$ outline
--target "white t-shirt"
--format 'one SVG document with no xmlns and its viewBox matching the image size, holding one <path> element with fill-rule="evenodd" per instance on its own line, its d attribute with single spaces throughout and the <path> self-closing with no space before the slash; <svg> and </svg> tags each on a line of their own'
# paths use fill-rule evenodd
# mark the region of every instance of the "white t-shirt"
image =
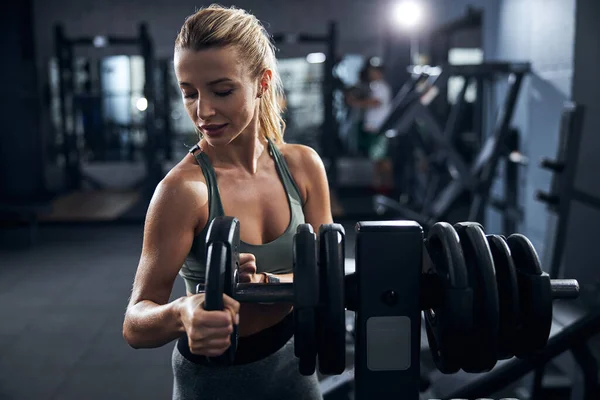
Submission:
<svg viewBox="0 0 600 400">
<path fill-rule="evenodd" d="M 366 108 L 364 115 L 364 130 L 371 132 L 377 132 L 387 117 L 391 107 L 392 95 L 390 86 L 384 81 L 378 80 L 370 83 L 370 90 L 371 92 L 370 97 L 378 100 L 381 104 L 376 107 Z"/>
</svg>

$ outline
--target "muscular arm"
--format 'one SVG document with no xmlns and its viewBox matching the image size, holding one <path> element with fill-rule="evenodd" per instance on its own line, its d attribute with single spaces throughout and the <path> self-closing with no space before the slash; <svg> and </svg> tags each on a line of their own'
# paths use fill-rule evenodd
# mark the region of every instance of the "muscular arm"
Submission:
<svg viewBox="0 0 600 400">
<path fill-rule="evenodd" d="M 203 205 L 198 203 L 207 202 L 206 188 L 194 191 L 188 186 L 193 184 L 176 177 L 172 178 L 168 177 L 158 185 L 147 213 L 142 252 L 134 282 L 132 293 L 126 312 L 123 328 L 123 336 L 130 346 L 137 348 L 148 348 L 159 347 L 175 339 L 185 332 L 181 319 L 181 313 L 185 297 L 179 298 L 169 303 L 173 283 L 192 244 L 195 227 L 202 215 L 194 214 L 197 218 L 190 218 L 190 210 L 201 209 Z M 195 183 L 202 188 L 203 183 Z M 205 194 L 198 196 L 198 192 Z"/>
</svg>

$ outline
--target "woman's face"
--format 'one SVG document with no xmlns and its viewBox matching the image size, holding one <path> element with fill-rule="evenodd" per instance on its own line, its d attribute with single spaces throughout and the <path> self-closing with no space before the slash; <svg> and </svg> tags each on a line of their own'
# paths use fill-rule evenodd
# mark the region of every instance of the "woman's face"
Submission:
<svg viewBox="0 0 600 400">
<path fill-rule="evenodd" d="M 188 50 L 179 50 L 175 52 L 174 63 L 175 71 L 188 115 L 210 145 L 223 145 L 231 142 L 241 133 L 257 125 L 258 115 L 258 93 L 260 86 L 260 81 L 252 77 L 243 64 L 236 49 L 232 47 L 212 48 L 198 51 Z"/>
</svg>

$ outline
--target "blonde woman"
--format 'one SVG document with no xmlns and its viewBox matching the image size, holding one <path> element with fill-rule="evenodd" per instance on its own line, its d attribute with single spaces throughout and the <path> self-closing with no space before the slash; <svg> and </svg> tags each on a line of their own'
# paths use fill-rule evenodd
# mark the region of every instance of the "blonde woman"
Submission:
<svg viewBox="0 0 600 400">
<path fill-rule="evenodd" d="M 311 148 L 284 143 L 280 98 L 282 88 L 273 47 L 268 35 L 258 19 L 244 10 L 213 5 L 198 11 L 186 19 L 175 42 L 174 63 L 182 98 L 190 118 L 199 131 L 199 142 L 157 186 L 147 214 L 142 252 L 123 326 L 124 339 L 134 348 L 155 348 L 176 341 L 172 358 L 174 381 L 173 399 L 321 399 L 316 375 L 301 376 L 293 346 L 292 304 L 241 304 L 224 295 L 225 311 L 207 311 L 203 309 L 204 294 L 195 294 L 196 285 L 205 281 L 205 235 L 211 220 L 220 215 L 236 216 L 240 221 L 241 235 L 240 281 L 257 283 L 291 282 L 293 236 L 299 223 L 310 223 L 315 229 L 332 222 L 328 184 L 322 160 Z M 227 367 L 214 367 L 206 362 L 206 358 L 221 355 L 230 345 L 229 337 L 234 325 L 238 325 L 240 337 L 234 365 Z M 187 294 L 169 302 L 174 281 L 178 274 L 185 280 Z"/>
</svg>

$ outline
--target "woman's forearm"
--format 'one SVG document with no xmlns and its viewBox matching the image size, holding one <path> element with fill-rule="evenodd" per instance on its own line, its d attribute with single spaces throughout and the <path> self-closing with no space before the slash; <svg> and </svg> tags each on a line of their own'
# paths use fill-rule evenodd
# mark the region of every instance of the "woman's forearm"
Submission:
<svg viewBox="0 0 600 400">
<path fill-rule="evenodd" d="M 126 313 L 123 328 L 123 335 L 128 344 L 134 348 L 153 348 L 160 347 L 176 339 L 186 332 L 181 319 L 181 312 L 185 296 L 163 305 L 160 305 L 148 300 L 142 301 L 134 305 L 129 307 Z"/>
</svg>

